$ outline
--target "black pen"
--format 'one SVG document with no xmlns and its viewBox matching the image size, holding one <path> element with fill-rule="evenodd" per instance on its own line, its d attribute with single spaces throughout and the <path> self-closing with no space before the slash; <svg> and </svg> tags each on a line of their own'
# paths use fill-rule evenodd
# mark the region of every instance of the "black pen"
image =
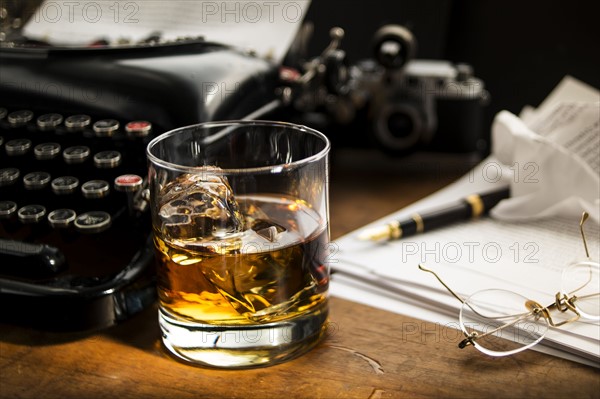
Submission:
<svg viewBox="0 0 600 399">
<path fill-rule="evenodd" d="M 422 213 L 416 213 L 405 220 L 394 221 L 384 225 L 367 230 L 359 235 L 358 239 L 376 241 L 397 239 L 425 232 L 437 228 L 449 225 L 453 223 L 479 217 L 486 214 L 501 200 L 509 197 L 510 191 L 508 187 L 501 187 L 503 188 L 483 193 L 472 194 L 458 201 L 447 206 Z"/>
</svg>

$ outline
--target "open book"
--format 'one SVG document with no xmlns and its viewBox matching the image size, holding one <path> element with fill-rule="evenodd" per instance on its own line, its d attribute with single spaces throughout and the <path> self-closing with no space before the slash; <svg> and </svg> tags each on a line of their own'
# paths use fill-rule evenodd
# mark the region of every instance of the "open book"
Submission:
<svg viewBox="0 0 600 399">
<path fill-rule="evenodd" d="M 546 306 L 554 302 L 554 296 L 561 288 L 562 271 L 572 263 L 587 259 L 579 228 L 580 217 L 554 216 L 523 221 L 502 221 L 492 217 L 464 222 L 403 239 L 381 243 L 365 242 L 357 238 L 363 229 L 347 235 L 335 241 L 339 248 L 331 265 L 333 272 L 331 291 L 332 295 L 435 323 L 440 337 L 449 336 L 456 337 L 456 332 L 445 334 L 444 329 L 457 329 L 460 304 L 431 274 L 419 270 L 418 264 L 423 263 L 442 277 L 447 284 L 464 298 L 478 291 L 493 288 L 511 290 Z M 458 181 L 426 198 L 406 208 L 364 227 L 368 229 L 395 220 L 404 219 L 414 213 L 444 205 L 473 193 L 484 192 L 523 178 L 536 178 L 535 174 L 522 173 L 517 177 L 514 170 L 491 156 Z M 543 341 L 533 348 L 600 368 L 600 323 L 581 319 L 576 322 L 550 329 Z M 552 96 L 556 101 L 545 102 L 538 110 L 528 110 L 542 116 L 561 99 L 573 100 L 573 94 L 584 101 L 594 100 L 599 96 L 568 77 Z M 590 256 L 596 262 L 600 256 L 600 231 L 597 221 L 590 220 L 585 227 Z M 592 164 L 597 161 L 597 154 L 584 162 Z M 584 95 L 576 92 L 582 87 Z"/>
</svg>

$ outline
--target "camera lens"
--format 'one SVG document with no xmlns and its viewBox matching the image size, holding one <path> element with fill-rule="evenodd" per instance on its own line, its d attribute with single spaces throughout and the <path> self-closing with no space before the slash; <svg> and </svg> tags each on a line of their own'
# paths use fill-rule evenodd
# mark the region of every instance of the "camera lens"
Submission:
<svg viewBox="0 0 600 399">
<path fill-rule="evenodd" d="M 388 128 L 391 135 L 397 138 L 405 138 L 410 136 L 414 130 L 414 124 L 410 116 L 405 113 L 399 112 L 395 112 L 389 115 L 387 122 Z"/>
<path fill-rule="evenodd" d="M 412 150 L 420 142 L 423 129 L 423 123 L 422 118 L 417 109 L 412 105 L 405 103 L 388 105 L 383 107 L 375 119 L 374 130 L 374 136 L 382 147 L 387 151 L 400 153 Z"/>
</svg>

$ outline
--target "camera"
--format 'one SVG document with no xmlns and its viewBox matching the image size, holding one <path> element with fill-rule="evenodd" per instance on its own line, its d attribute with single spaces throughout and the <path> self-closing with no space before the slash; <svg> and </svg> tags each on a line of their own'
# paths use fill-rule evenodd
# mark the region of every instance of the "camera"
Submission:
<svg viewBox="0 0 600 399">
<path fill-rule="evenodd" d="M 301 73 L 284 78 L 291 82 L 287 100 L 301 115 L 305 122 L 325 131 L 335 143 L 342 145 L 361 146 L 375 146 L 392 155 L 404 155 L 420 150 L 451 152 L 482 152 L 487 147 L 483 126 L 484 110 L 489 100 L 489 95 L 484 86 L 484 82 L 473 75 L 473 68 L 467 64 L 456 64 L 442 60 L 424 60 L 414 59 L 416 52 L 416 41 L 410 30 L 398 25 L 388 25 L 379 29 L 373 36 L 373 57 L 349 66 L 344 51 L 339 47 L 344 34 L 340 28 L 331 29 L 331 42 L 321 55 L 304 64 Z"/>
</svg>

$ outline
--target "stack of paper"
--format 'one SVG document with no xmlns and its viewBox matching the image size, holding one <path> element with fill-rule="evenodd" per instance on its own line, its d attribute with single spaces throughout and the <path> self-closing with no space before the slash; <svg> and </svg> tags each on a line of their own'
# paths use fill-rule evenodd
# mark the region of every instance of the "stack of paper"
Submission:
<svg viewBox="0 0 600 399">
<path fill-rule="evenodd" d="M 444 329 L 457 329 L 460 304 L 431 274 L 418 270 L 418 264 L 422 263 L 439 274 L 449 286 L 465 298 L 482 289 L 498 288 L 513 291 L 545 305 L 553 304 L 555 295 L 561 288 L 562 271 L 572 263 L 587 259 L 579 228 L 580 217 L 571 217 L 561 212 L 541 218 L 502 220 L 491 218 L 463 222 L 416 236 L 380 243 L 360 241 L 357 237 L 364 230 L 396 220 L 406 219 L 414 213 L 441 206 L 477 192 L 484 192 L 502 185 L 510 184 L 518 192 L 514 165 L 505 165 L 493 156 L 484 161 L 459 181 L 412 205 L 367 226 L 336 241 L 338 248 L 331 265 L 334 272 L 331 287 L 332 295 L 435 323 L 440 337 L 447 336 L 456 337 L 456 332 L 445 334 Z M 542 343 L 534 348 L 559 356 L 600 367 L 600 323 L 581 319 L 576 322 L 550 329 Z M 595 221 L 591 220 L 584 226 L 591 259 L 598 261 L 600 254 L 600 229 Z M 570 92 L 579 87 L 576 81 L 568 79 L 561 90 Z M 543 106 L 534 112 L 543 115 L 547 108 Z M 522 170 L 519 179 L 532 170 Z M 558 99 L 562 100 L 567 96 L 558 94 Z M 590 164 L 595 160 L 590 155 Z"/>
</svg>

